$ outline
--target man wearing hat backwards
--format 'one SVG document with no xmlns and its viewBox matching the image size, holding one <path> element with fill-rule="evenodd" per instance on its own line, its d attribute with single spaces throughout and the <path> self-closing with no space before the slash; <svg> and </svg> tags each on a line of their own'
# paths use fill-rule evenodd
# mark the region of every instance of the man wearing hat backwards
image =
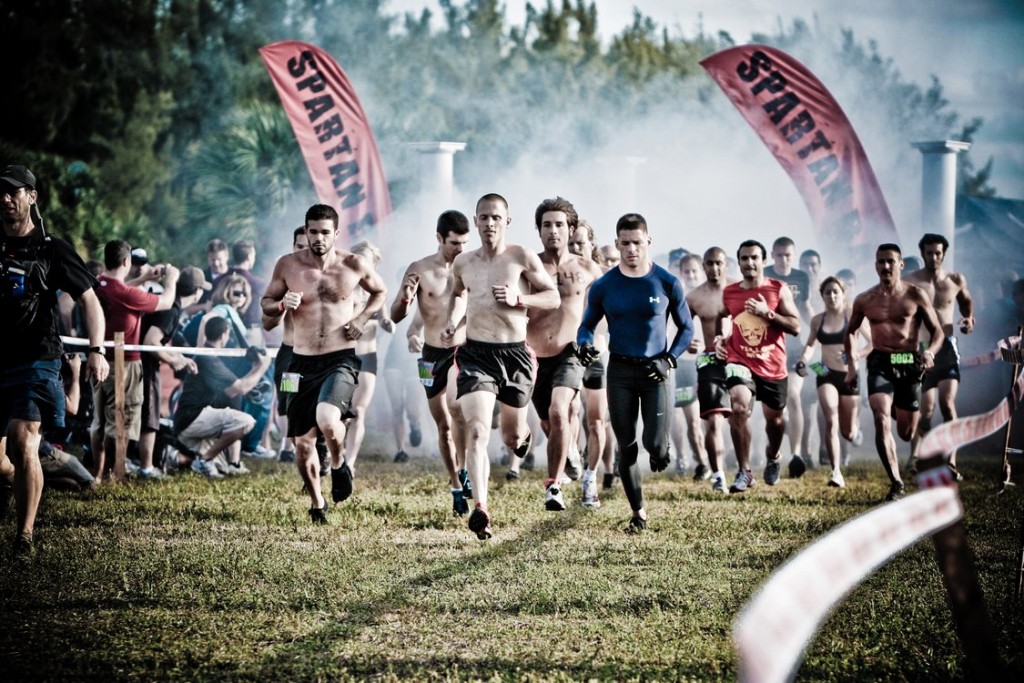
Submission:
<svg viewBox="0 0 1024 683">
<path fill-rule="evenodd" d="M 27 558 L 32 555 L 34 522 L 43 487 L 43 476 L 38 455 L 42 427 L 64 427 L 64 394 L 60 376 L 62 345 L 58 330 L 57 291 L 65 291 L 81 303 L 90 344 L 87 355 L 87 375 L 97 382 L 107 379 L 109 368 L 102 351 L 105 322 L 95 290 L 96 281 L 69 242 L 46 234 L 37 205 L 36 177 L 25 166 L 9 165 L 0 170 L 0 221 L 4 229 L 0 241 L 0 313 L 6 328 L 4 351 L 0 356 L 0 426 L 7 438 L 7 459 L 0 463 L 0 473 L 7 475 L 13 467 L 13 490 L 17 508 L 17 534 L 14 546 L 14 558 Z"/>
</svg>

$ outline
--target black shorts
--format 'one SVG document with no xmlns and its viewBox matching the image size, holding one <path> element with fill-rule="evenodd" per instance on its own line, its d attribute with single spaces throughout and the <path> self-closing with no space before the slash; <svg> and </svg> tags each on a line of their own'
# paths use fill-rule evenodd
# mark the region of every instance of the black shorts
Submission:
<svg viewBox="0 0 1024 683">
<path fill-rule="evenodd" d="M 744 385 L 750 390 L 756 399 L 769 408 L 780 411 L 784 409 L 787 401 L 788 377 L 776 380 L 763 378 L 755 374 L 744 365 L 737 363 L 728 363 L 725 368 L 727 385 L 730 389 L 735 386 Z"/>
<path fill-rule="evenodd" d="M 288 408 L 288 437 L 302 436 L 317 427 L 316 412 L 318 403 L 327 403 L 339 408 L 344 419 L 352 416 L 349 409 L 358 380 L 360 362 L 352 348 L 315 356 L 293 354 L 288 372 L 300 374 L 298 391 L 291 395 Z"/>
<path fill-rule="evenodd" d="M 278 350 L 274 366 L 274 383 L 278 390 L 277 414 L 283 417 L 287 417 L 288 405 L 290 399 L 293 394 L 281 390 L 282 384 L 282 377 L 285 372 L 290 372 L 290 364 L 294 354 L 292 346 L 288 345 L 282 344 Z"/>
<path fill-rule="evenodd" d="M 445 348 L 434 347 L 430 345 L 424 344 L 418 363 L 420 370 L 420 379 L 424 386 L 425 391 L 428 401 L 446 390 L 449 370 L 454 364 L 457 347 Z"/>
<path fill-rule="evenodd" d="M 707 352 L 699 355 L 696 362 L 697 372 L 697 394 L 701 417 L 706 419 L 709 415 L 717 413 L 725 415 L 731 414 L 732 405 L 726 381 L 725 364 L 719 360 L 714 352 Z"/>
<path fill-rule="evenodd" d="M 142 373 L 143 399 L 141 417 L 141 432 L 158 432 L 160 428 L 161 390 L 160 361 L 146 353 L 142 358 Z"/>
<path fill-rule="evenodd" d="M 550 408 L 553 388 L 558 387 L 567 387 L 577 391 L 581 388 L 584 374 L 584 369 L 575 352 L 576 344 L 569 344 L 558 356 L 537 358 L 537 368 L 534 388 L 531 399 L 539 417 L 543 421 L 547 421 L 550 416 Z"/>
<path fill-rule="evenodd" d="M 675 371 L 675 399 L 674 406 L 678 408 L 690 405 L 697 401 L 697 387 L 698 381 L 696 363 L 694 360 L 680 360 Z"/>
<path fill-rule="evenodd" d="M 376 352 L 372 352 L 367 354 L 358 354 L 357 356 L 361 363 L 359 372 L 376 375 L 378 371 L 378 357 Z"/>
<path fill-rule="evenodd" d="M 938 387 L 940 381 L 951 380 L 960 381 L 961 377 L 959 364 L 960 358 L 956 337 L 946 337 L 940 350 L 934 360 L 934 366 L 925 376 L 922 383 L 922 391 L 927 391 Z"/>
<path fill-rule="evenodd" d="M 868 356 L 867 363 L 868 394 L 882 393 L 893 394 L 893 403 L 896 408 L 908 411 L 920 411 L 921 386 L 923 374 L 921 355 L 917 351 L 894 353 L 874 349 Z"/>
<path fill-rule="evenodd" d="M 6 367 L 0 370 L 0 426 L 3 430 L 0 435 L 6 434 L 10 419 L 15 419 L 40 423 L 44 429 L 63 428 L 66 407 L 64 390 L 60 375 L 61 359 L 43 360 Z"/>
<path fill-rule="evenodd" d="M 817 388 L 827 385 L 834 386 L 838 392 L 839 396 L 859 396 L 859 390 L 856 380 L 853 388 L 848 387 L 845 382 L 846 372 L 828 369 L 825 375 L 817 375 L 816 384 Z"/>
<path fill-rule="evenodd" d="M 536 361 L 532 350 L 524 342 L 502 343 L 491 343 L 468 340 L 456 350 L 455 362 L 458 369 L 457 398 L 476 391 L 488 391 L 497 395 L 498 401 L 509 406 L 521 408 L 528 404 L 533 387 L 536 371 Z"/>
<path fill-rule="evenodd" d="M 603 389 L 605 385 L 605 373 L 606 369 L 605 356 L 600 357 L 585 368 L 583 377 L 582 384 L 585 389 L 598 390 Z"/>
</svg>

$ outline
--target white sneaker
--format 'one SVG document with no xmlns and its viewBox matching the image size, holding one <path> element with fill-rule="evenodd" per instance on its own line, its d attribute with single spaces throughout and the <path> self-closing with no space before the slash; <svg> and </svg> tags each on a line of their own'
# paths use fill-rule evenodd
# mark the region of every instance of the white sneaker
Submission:
<svg viewBox="0 0 1024 683">
<path fill-rule="evenodd" d="M 545 508 L 550 511 L 564 511 L 566 508 L 560 488 L 557 484 L 552 484 L 547 487 L 545 503 Z"/>
<path fill-rule="evenodd" d="M 237 463 L 228 463 L 225 474 L 228 476 L 236 476 L 249 474 L 250 470 L 240 461 Z"/>
<path fill-rule="evenodd" d="M 600 507 L 601 503 L 598 496 L 596 481 L 596 475 L 592 472 L 586 473 L 585 471 L 582 481 L 583 499 L 581 504 L 585 507 L 595 509 Z"/>
<path fill-rule="evenodd" d="M 726 493 L 726 482 L 724 473 L 720 471 L 711 475 L 711 483 L 712 491 L 718 493 Z"/>
<path fill-rule="evenodd" d="M 138 470 L 138 476 L 143 479 L 148 480 L 158 480 L 163 479 L 167 476 L 163 472 L 155 467 L 150 467 L 148 468 L 142 468 Z"/>
<path fill-rule="evenodd" d="M 577 445 L 574 443 L 570 443 L 567 456 L 564 472 L 567 477 L 574 481 L 579 479 L 583 470 L 582 458 Z"/>
<path fill-rule="evenodd" d="M 843 475 L 839 469 L 834 469 L 828 482 L 828 487 L 836 487 L 841 488 L 845 487 L 845 481 Z"/>
<path fill-rule="evenodd" d="M 215 479 L 222 479 L 225 477 L 216 468 L 212 462 L 197 457 L 193 461 L 191 467 L 192 471 L 208 478 Z"/>
</svg>

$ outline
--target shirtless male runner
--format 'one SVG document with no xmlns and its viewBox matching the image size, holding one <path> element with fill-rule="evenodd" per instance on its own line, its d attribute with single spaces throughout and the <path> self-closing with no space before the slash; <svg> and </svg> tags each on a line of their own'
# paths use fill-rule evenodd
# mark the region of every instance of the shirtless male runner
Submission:
<svg viewBox="0 0 1024 683">
<path fill-rule="evenodd" d="M 706 281 L 685 295 L 692 316 L 700 321 L 702 332 L 703 346 L 697 349 L 697 396 L 701 418 L 705 421 L 705 447 L 711 472 L 712 491 L 726 493 L 726 482 L 721 460 L 724 456 L 725 419 L 731 414 L 731 401 L 726 383 L 725 366 L 717 357 L 713 341 L 716 335 L 716 321 L 723 304 L 723 289 L 734 281 L 726 276 L 727 264 L 727 253 L 718 246 L 707 249 L 702 257 Z"/>
<path fill-rule="evenodd" d="M 875 267 L 880 283 L 857 296 L 853 304 L 844 341 L 844 350 L 848 358 L 855 359 L 853 347 L 863 321 L 867 319 L 870 327 L 873 350 L 867 357 L 867 376 L 869 403 L 874 419 L 876 448 L 890 481 L 890 489 L 885 500 L 897 500 L 905 495 L 905 487 L 900 476 L 895 441 L 891 433 L 890 412 L 895 407 L 898 435 L 908 442 L 918 427 L 922 376 L 934 367 L 936 355 L 943 345 L 944 337 L 927 292 L 919 287 L 901 280 L 901 272 L 905 266 L 899 245 L 886 243 L 877 247 Z M 918 340 L 922 324 L 932 336 L 928 349 L 918 352 Z M 853 387 L 857 377 L 856 363 L 850 363 L 846 378 L 847 385 Z"/>
<path fill-rule="evenodd" d="M 450 347 L 441 337 L 448 320 L 448 308 L 453 280 L 453 262 L 462 253 L 469 240 L 469 223 L 465 215 L 458 211 L 448 209 L 437 218 L 436 235 L 439 246 L 435 253 L 411 263 L 404 273 L 400 290 L 391 308 L 391 317 L 397 324 L 408 315 L 415 300 L 422 325 L 422 335 L 409 333 L 409 351 L 422 354 L 418 361 L 431 415 L 437 428 L 440 454 L 449 476 L 453 501 L 453 514 L 461 516 L 469 513 L 467 498 L 473 497 L 465 464 L 465 431 L 460 413 L 454 403 L 454 392 L 448 392 L 449 372 L 454 372 L 455 348 L 466 340 L 464 311 L 455 313 L 459 321 Z"/>
<path fill-rule="evenodd" d="M 477 201 L 474 222 L 480 234 L 482 247 L 457 256 L 453 268 L 453 282 L 448 309 L 448 320 L 441 339 L 447 345 L 454 345 L 463 309 L 466 317 L 466 342 L 456 350 L 456 364 L 458 368 L 457 398 L 467 429 L 466 460 L 476 502 L 468 521 L 469 528 L 483 541 L 492 536 L 488 499 L 490 464 L 487 450 L 495 401 L 500 402 L 500 422 L 503 441 L 509 450 L 522 458 L 529 450 L 533 438 L 526 424 L 526 408 L 532 391 L 536 367 L 535 357 L 526 343 L 528 307 L 532 313 L 558 308 L 560 301 L 555 284 L 536 254 L 519 245 L 507 244 L 505 240 L 511 221 L 507 201 L 499 194 L 486 194 Z"/>
<path fill-rule="evenodd" d="M 582 318 L 589 286 L 604 273 L 593 260 L 570 253 L 568 247 L 569 239 L 578 227 L 579 218 L 571 202 L 561 197 L 544 200 L 535 210 L 535 223 L 545 250 L 539 256 L 545 270 L 555 280 L 562 305 L 550 310 L 530 310 L 526 341 L 537 357 L 537 372 L 532 398 L 547 439 L 548 476 L 545 482 L 545 509 L 552 511 L 566 510 L 559 479 L 566 462 L 572 437 L 570 422 L 571 403 L 582 387 L 584 368 L 577 355 L 576 333 Z M 583 480 L 583 488 L 593 487 L 596 496 L 596 482 L 591 471 L 591 478 Z"/>
<path fill-rule="evenodd" d="M 968 291 L 965 274 L 944 270 L 943 263 L 949 244 L 946 238 L 938 234 L 926 233 L 918 243 L 924 267 L 907 275 L 903 280 L 921 287 L 929 296 L 945 337 L 942 347 L 935 357 L 935 367 L 925 375 L 922 386 L 919 426 L 911 441 L 911 474 L 916 466 L 917 449 L 921 440 L 930 429 L 937 399 L 944 421 L 948 422 L 957 418 L 956 399 L 960 377 L 960 358 L 953 321 L 954 302 L 962 315 L 957 324 L 963 334 L 971 334 L 975 324 L 973 299 Z M 956 453 L 954 449 L 948 464 L 957 480 L 963 479 L 956 466 Z"/>
<path fill-rule="evenodd" d="M 318 203 L 309 208 L 304 218 L 309 249 L 284 255 L 276 262 L 272 278 L 261 301 L 262 313 L 270 318 L 283 316 L 287 310 L 292 320 L 294 351 L 288 372 L 284 377 L 285 384 L 296 389 L 288 406 L 288 435 L 295 440 L 296 462 L 311 499 L 310 517 L 314 523 L 325 524 L 328 507 L 320 489 L 320 468 L 315 446 L 318 432 L 325 436 L 331 457 L 332 499 L 341 503 L 353 493 L 352 473 L 343 455 L 345 432 L 343 421 L 350 409 L 360 365 L 355 353 L 356 342 L 372 315 L 383 306 L 386 296 L 385 285 L 368 260 L 336 247 L 339 216 L 334 208 Z M 361 310 L 357 311 L 356 289 L 362 287 L 369 295 Z"/>
</svg>

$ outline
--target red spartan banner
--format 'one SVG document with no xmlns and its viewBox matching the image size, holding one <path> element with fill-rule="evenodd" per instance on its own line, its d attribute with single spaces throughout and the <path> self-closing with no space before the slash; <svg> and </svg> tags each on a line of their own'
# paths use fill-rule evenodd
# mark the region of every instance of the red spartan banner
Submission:
<svg viewBox="0 0 1024 683">
<path fill-rule="evenodd" d="M 392 213 L 386 178 L 369 122 L 352 86 L 344 72 L 329 54 L 314 45 L 296 41 L 283 41 L 263 47 L 259 50 L 287 114 L 305 160 L 319 200 L 339 210 L 342 244 L 348 245 L 364 237 L 376 236 L 377 229 Z"/>
<path fill-rule="evenodd" d="M 823 240 L 840 240 L 837 244 L 875 246 L 880 243 L 899 241 L 892 217 L 860 142 L 841 108 L 825 87 L 806 67 L 782 51 L 764 45 L 746 45 L 721 51 L 702 61 L 702 65 L 753 128 L 795 183 Z"/>
</svg>

